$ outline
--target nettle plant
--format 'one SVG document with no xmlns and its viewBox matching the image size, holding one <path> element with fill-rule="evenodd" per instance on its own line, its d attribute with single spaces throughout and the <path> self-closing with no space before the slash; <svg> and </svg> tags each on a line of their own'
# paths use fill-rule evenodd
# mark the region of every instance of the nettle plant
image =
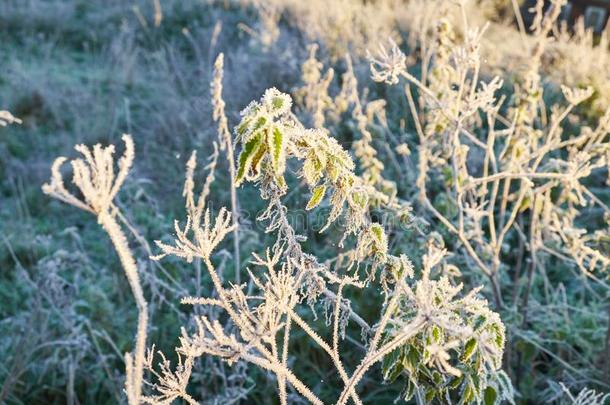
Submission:
<svg viewBox="0 0 610 405">
<path fill-rule="evenodd" d="M 65 188 L 60 170 L 64 157 L 54 163 L 52 182 L 44 187 L 44 192 L 95 215 L 116 246 L 140 312 L 135 352 L 127 355 L 125 389 L 129 403 L 167 404 L 179 398 L 188 403 L 198 403 L 189 392 L 189 381 L 198 358 L 212 355 L 231 365 L 250 363 L 276 377 L 278 397 L 283 405 L 300 395 L 312 403 L 323 404 L 322 398 L 295 373 L 291 345 L 294 328 L 299 328 L 319 351 L 328 357 L 342 384 L 337 385 L 336 404 L 362 403 L 357 388 L 367 373 L 380 364 L 385 381 L 392 382 L 400 378 L 404 387 L 401 397 L 422 402 L 496 403 L 513 398 L 511 383 L 501 369 L 505 340 L 504 324 L 475 290 L 461 295 L 462 285 L 454 285 L 447 276 L 432 277 L 433 269 L 445 266 L 446 250 L 431 242 L 423 258 L 422 270 L 417 272 L 406 254 L 392 254 L 383 224 L 372 221 L 369 212 L 372 208 L 403 209 L 394 196 L 386 194 L 377 181 L 357 175 L 351 155 L 323 128 L 306 129 L 291 111 L 291 96 L 269 88 L 259 102 L 253 102 L 242 112 L 241 122 L 235 127 L 235 140 L 241 149 L 234 171 L 234 187 L 249 182 L 256 186 L 267 207 L 257 219 L 276 240 L 261 253 L 252 252 L 247 281 L 230 283 L 215 265 L 214 253 L 227 235 L 240 227 L 232 213 L 223 207 L 215 215 L 207 203 L 218 155 L 216 147 L 200 195 L 195 194 L 196 154 L 188 160 L 184 190 L 187 221 L 176 221 L 174 242 L 157 242 L 160 252 L 155 261 L 170 256 L 205 265 L 213 287 L 205 297 L 184 297 L 181 303 L 195 306 L 193 328 L 184 326 L 176 352 L 178 363 L 174 368 L 163 354 L 156 365 L 154 347 L 145 352 L 148 313 L 136 269 L 126 239 L 115 219 L 119 211 L 112 201 L 126 177 L 133 158 L 132 138 L 125 136 L 127 150 L 114 174 L 113 146 L 76 147 L 85 158 L 73 160 L 73 180 L 83 196 L 79 198 Z M 302 247 L 306 238 L 292 227 L 284 201 L 294 174 L 308 187 L 310 195 L 306 210 L 315 210 L 323 203 L 331 206 L 322 233 L 332 226 L 343 234 L 335 255 L 343 259 L 323 261 Z M 354 311 L 345 291 L 360 288 L 367 294 L 382 294 L 378 320 L 371 325 Z M 219 133 L 223 148 L 233 148 L 228 139 L 219 83 L 215 82 L 215 117 L 220 123 Z M 329 309 L 328 331 L 316 329 L 319 324 L 310 319 L 323 305 Z M 349 336 L 348 321 L 360 328 L 364 345 Z M 356 364 L 346 364 L 345 359 L 358 350 L 365 352 Z M 216 78 L 222 78 L 222 62 L 216 64 Z"/>
</svg>

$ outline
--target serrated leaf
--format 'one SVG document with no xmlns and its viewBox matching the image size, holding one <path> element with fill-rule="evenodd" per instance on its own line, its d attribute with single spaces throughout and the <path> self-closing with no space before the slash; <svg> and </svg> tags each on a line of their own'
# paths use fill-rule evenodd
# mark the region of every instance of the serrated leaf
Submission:
<svg viewBox="0 0 610 405">
<path fill-rule="evenodd" d="M 239 157 L 239 161 L 237 173 L 235 181 L 236 185 L 240 185 L 244 178 L 252 162 L 255 153 L 260 145 L 262 141 L 262 134 L 260 133 L 251 138 L 245 145 Z"/>
<path fill-rule="evenodd" d="M 495 342 L 499 348 L 503 348 L 505 343 L 505 337 L 503 329 L 500 325 L 499 325 L 495 323 L 491 325 L 491 328 L 494 332 L 496 336 L 495 337 Z"/>
<path fill-rule="evenodd" d="M 267 137 L 268 146 L 271 153 L 273 169 L 277 177 L 282 176 L 285 170 L 285 152 L 286 140 L 284 135 L 279 128 L 275 127 L 271 136 Z"/>
<path fill-rule="evenodd" d="M 413 397 L 415 393 L 416 386 L 415 385 L 411 380 L 407 380 L 406 389 L 405 387 L 404 393 L 404 397 L 405 401 L 410 401 Z"/>
<path fill-rule="evenodd" d="M 385 244 L 385 233 L 381 225 L 377 223 L 375 223 L 370 225 L 370 230 L 375 239 L 375 242 L 380 246 L 384 246 Z"/>
<path fill-rule="evenodd" d="M 308 156 L 303 165 L 302 173 L 308 185 L 313 186 L 318 182 L 322 175 L 320 168 L 320 164 L 317 159 L 313 156 Z"/>
<path fill-rule="evenodd" d="M 462 395 L 462 400 L 461 398 L 460 404 L 467 404 L 473 401 L 474 397 L 474 391 L 470 384 L 467 383 L 464 388 Z"/>
<path fill-rule="evenodd" d="M 407 353 L 402 360 L 404 368 L 411 374 L 414 374 L 420 361 L 420 355 L 415 347 L 409 348 Z"/>
<path fill-rule="evenodd" d="M 257 121 L 252 131 L 255 132 L 263 127 L 267 122 L 267 118 L 263 117 L 260 117 Z"/>
<path fill-rule="evenodd" d="M 256 180 L 260 172 L 260 167 L 266 152 L 267 152 L 267 147 L 264 142 L 260 142 L 255 151 L 252 160 L 250 164 L 250 169 L 246 173 L 246 178 L 251 181 Z"/>
<path fill-rule="evenodd" d="M 473 338 L 472 338 L 466 343 L 462 357 L 462 361 L 465 362 L 469 360 L 472 356 L 474 353 L 477 346 L 477 341 Z"/>
<path fill-rule="evenodd" d="M 241 124 L 237 127 L 237 131 L 238 135 L 243 136 L 246 132 L 250 123 L 251 120 L 247 119 L 244 119 Z"/>
<path fill-rule="evenodd" d="M 436 326 L 435 325 L 432 329 L 432 336 L 435 343 L 439 343 L 441 339 L 441 329 Z"/>
<path fill-rule="evenodd" d="M 352 201 L 361 208 L 365 208 L 368 201 L 368 199 L 366 193 L 362 192 L 354 192 L 351 196 Z"/>
<path fill-rule="evenodd" d="M 398 364 L 403 349 L 399 349 L 390 353 L 383 358 L 382 365 L 382 370 L 384 379 L 387 380 L 394 371 Z M 401 367 L 402 369 L 402 364 Z"/>
<path fill-rule="evenodd" d="M 460 386 L 463 381 L 464 378 L 463 373 L 461 376 L 453 378 L 454 379 L 450 382 L 449 387 L 452 389 L 456 389 Z"/>
<path fill-rule="evenodd" d="M 272 107 L 277 110 L 281 109 L 283 107 L 284 103 L 284 99 L 281 97 L 273 97 L 272 102 Z"/>
<path fill-rule="evenodd" d="M 310 210 L 314 208 L 319 205 L 319 203 L 323 200 L 325 193 L 326 189 L 326 185 L 322 184 L 314 188 L 313 191 L 312 196 L 307 204 L 306 209 L 306 210 Z"/>
<path fill-rule="evenodd" d="M 389 371 L 389 372 L 384 375 L 384 378 L 387 382 L 392 383 L 400 376 L 403 370 L 403 366 L 401 361 L 397 361 L 394 365 Z"/>
</svg>

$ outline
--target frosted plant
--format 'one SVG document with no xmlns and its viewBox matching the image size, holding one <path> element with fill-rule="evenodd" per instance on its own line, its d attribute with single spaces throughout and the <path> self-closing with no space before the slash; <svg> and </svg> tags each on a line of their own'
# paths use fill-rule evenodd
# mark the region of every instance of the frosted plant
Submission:
<svg viewBox="0 0 610 405">
<path fill-rule="evenodd" d="M 172 255 L 191 261 L 197 258 L 204 262 L 216 292 L 209 297 L 185 297 L 182 303 L 218 308 L 226 315 L 227 323 L 204 315 L 195 315 L 196 331 L 182 330 L 181 345 L 176 349 L 180 361 L 174 371 L 163 356 L 157 373 L 156 393 L 145 398 L 149 403 L 168 403 L 179 397 L 192 404 L 193 399 L 187 392 L 187 384 L 195 359 L 204 355 L 218 356 L 230 365 L 240 361 L 250 363 L 276 375 L 280 402 L 287 404 L 289 386 L 312 403 L 321 404 L 319 396 L 299 378 L 289 366 L 291 331 L 297 326 L 329 357 L 344 386 L 336 403 L 362 403 L 355 389 L 368 370 L 377 363 L 385 362 L 385 368 L 394 370 L 396 353 L 414 348 L 421 351 L 421 356 L 413 361 L 414 368 L 394 371 L 396 375 L 403 373 L 421 393 L 429 397 L 449 398 L 451 391 L 466 393 L 466 402 L 480 401 L 484 395 L 495 395 L 498 400 L 512 398 L 509 382 L 499 370 L 504 344 L 504 328 L 497 314 L 489 310 L 485 301 L 476 297 L 476 290 L 457 300 L 461 286 L 453 286 L 446 277 L 437 282 L 430 279 L 430 270 L 443 259 L 444 251 L 432 250 L 425 256 L 422 279 L 413 283 L 414 269 L 406 255 L 394 256 L 389 253 L 387 237 L 381 225 L 369 222 L 365 215 L 368 208 L 367 188 L 362 179 L 353 173 L 354 166 L 348 154 L 325 131 L 305 129 L 290 112 L 291 98 L 275 89 L 266 90 L 260 101 L 251 103 L 242 113 L 241 123 L 236 127 L 237 140 L 242 145 L 235 182 L 251 181 L 258 184 L 263 199 L 268 200 L 268 207 L 258 219 L 268 223 L 266 232 L 275 233 L 276 242 L 261 255 L 254 253 L 251 263 L 256 269 L 249 269 L 250 285 L 226 285 L 212 262 L 212 252 L 232 229 L 229 215 L 223 207 L 214 221 L 205 202 L 213 175 L 209 175 L 196 202 L 193 194 L 195 155 L 188 161 L 185 188 L 187 218 L 185 227 L 176 226 L 176 239 L 173 245 L 157 242 L 162 252 L 156 259 Z M 383 270 L 383 290 L 386 295 L 379 322 L 371 327 L 354 312 L 344 294 L 346 288 L 364 288 L 373 279 L 360 280 L 358 276 L 342 275 L 339 268 L 332 269 L 301 248 L 302 238 L 287 221 L 287 209 L 280 198 L 287 193 L 286 168 L 290 159 L 296 159 L 302 165 L 298 173 L 313 192 L 306 209 L 313 209 L 325 199 L 327 187 L 332 193 L 329 198 L 332 208 L 325 229 L 343 213 L 347 216 L 345 233 L 357 235 L 355 261 L 371 260 Z M 361 363 L 350 373 L 343 362 L 341 349 L 348 319 L 355 321 L 371 337 Z M 331 302 L 334 309 L 331 318 L 332 340 L 327 342 L 296 309 L 305 302 L 313 309 L 322 296 Z M 424 374 L 434 370 L 444 382 L 439 392 L 424 384 Z M 150 355 L 146 367 L 154 369 Z"/>
<path fill-rule="evenodd" d="M 73 172 L 72 180 L 82 195 L 82 200 L 66 189 L 60 169 L 62 165 L 67 159 L 63 157 L 57 158 L 53 164 L 51 182 L 43 185 L 43 192 L 66 203 L 96 215 L 98 222 L 109 236 L 116 250 L 126 275 L 138 308 L 138 323 L 134 353 L 125 353 L 126 375 L 125 390 L 130 404 L 140 404 L 145 354 L 148 319 L 147 303 L 144 297 L 136 264 L 124 234 L 116 219 L 118 209 L 112 202 L 126 178 L 134 159 L 134 145 L 130 135 L 122 135 L 126 148 L 124 154 L 118 162 L 118 172 L 115 173 L 114 146 L 104 147 L 98 143 L 91 149 L 83 145 L 78 145 L 74 148 L 84 156 L 71 161 Z"/>
<path fill-rule="evenodd" d="M 184 299 L 164 301 L 182 317 L 192 308 L 192 322 L 184 324 L 175 353 L 167 356 L 152 346 L 146 355 L 139 330 L 133 355 L 128 356 L 126 390 L 129 403 L 207 402 L 208 385 L 198 386 L 213 366 L 244 376 L 246 366 L 261 368 L 264 391 L 276 382 L 281 402 L 369 402 L 377 365 L 386 381 L 403 388 L 401 398 L 425 402 L 499 402 L 513 398 L 511 386 L 498 361 L 504 352 L 508 373 L 519 383 L 531 363 L 537 382 L 518 384 L 523 401 L 542 402 L 538 381 L 562 377 L 575 391 L 562 399 L 571 403 L 600 403 L 604 396 L 581 386 L 603 390 L 609 349 L 595 343 L 605 340 L 609 221 L 606 190 L 610 120 L 609 29 L 596 38 L 581 20 L 572 27 L 555 24 L 564 1 L 537 1 L 531 36 L 500 23 L 509 2 L 494 0 L 461 1 L 411 0 L 350 1 L 243 0 L 207 5 L 219 19 L 250 18 L 252 10 L 239 11 L 242 4 L 255 6 L 259 25 L 241 27 L 259 39 L 266 51 L 250 61 L 248 47 L 233 47 L 256 66 L 261 63 L 292 72 L 295 66 L 289 55 L 278 66 L 276 50 L 291 50 L 292 41 L 316 40 L 302 69 L 303 86 L 295 92 L 296 118 L 288 95 L 272 89 L 243 112 L 234 140 L 223 99 L 223 56 L 214 63 L 211 105 L 218 132 L 218 148 L 209 153 L 208 175 L 198 197 L 196 154 L 188 160 L 185 186 L 186 214 L 159 243 L 156 260 L 183 259 L 186 279 L 196 272 L 196 281 L 175 291 Z M 74 174 L 78 191 L 68 192 L 57 166 L 47 192 L 94 215 L 106 229 L 121 217 L 115 198 L 123 180 L 110 149 L 92 147 Z M 267 233 L 262 240 L 240 246 L 240 235 L 258 228 L 239 228 L 238 187 L 248 183 L 248 196 L 256 188 L 265 207 L 257 219 Z M 230 209 L 215 209 L 208 203 L 215 165 L 221 155 L 228 160 Z M 292 209 L 317 213 L 328 207 L 323 234 L 309 240 L 290 225 Z M 138 276 L 117 222 L 111 233 L 140 309 L 140 324 L 147 321 L 135 286 Z M 411 234 L 390 229 L 377 214 L 395 213 L 407 222 L 413 220 L 411 204 L 425 225 L 411 245 Z M 305 341 L 322 373 L 333 375 L 333 383 L 319 384 L 299 349 Z M 421 266 L 412 264 L 405 251 L 415 251 L 425 235 L 432 241 Z M 509 326 L 511 344 L 504 350 L 504 329 L 498 315 L 478 295 L 487 291 Z M 373 87 L 363 80 L 358 59 L 367 48 L 380 50 L 369 54 Z M 402 114 L 402 91 L 383 89 L 379 83 L 402 84 L 409 111 Z M 207 70 L 198 43 L 193 42 L 198 74 Z M 462 294 L 461 284 L 478 285 L 483 279 L 484 289 Z M 172 50 L 172 66 L 180 69 L 181 47 Z M 20 121 L 1 111 L 0 126 Z M 476 9 L 484 10 L 494 22 L 484 26 Z M 167 23 L 176 19 L 174 8 L 164 9 Z M 249 402 L 244 390 L 229 400 Z M 407 37 L 409 56 L 402 53 L 401 36 Z M 216 48 L 219 30 L 214 30 L 209 52 Z M 51 108 L 58 119 L 71 109 Z M 322 308 L 327 324 L 313 320 Z M 139 58 L 138 63 L 154 63 L 157 58 Z M 211 276 L 198 278 L 202 266 Z M 219 373 L 230 387 L 232 377 Z M 187 306 L 187 312 L 176 309 L 179 302 Z M 151 285 L 151 304 L 156 293 Z"/>
<path fill-rule="evenodd" d="M 569 401 L 568 404 L 573 405 L 603 405 L 610 396 L 610 394 L 599 393 L 594 390 L 587 388 L 583 388 L 575 398 L 568 388 L 562 383 L 559 384 L 563 392 Z"/>
<path fill-rule="evenodd" d="M 480 402 L 485 398 L 493 398 L 492 402 L 499 400 L 512 401 L 512 388 L 507 376 L 500 369 L 505 340 L 504 327 L 498 315 L 487 308 L 487 302 L 476 297 L 476 289 L 460 299 L 455 298 L 463 286 L 452 286 L 446 276 L 437 281 L 430 280 L 430 270 L 442 260 L 446 252 L 430 245 L 429 252 L 423 257 L 423 276 L 413 287 L 405 286 L 394 294 L 402 294 L 396 300 L 395 314 L 389 324 L 386 340 L 393 338 L 403 330 L 405 324 L 426 320 L 418 334 L 400 349 L 384 359 L 384 377 L 393 381 L 406 371 L 405 399 L 411 399 L 417 392 L 428 402 L 435 398 L 450 401 L 449 390 L 456 389 L 460 390 L 461 403 Z"/>
<path fill-rule="evenodd" d="M 275 89 L 268 89 L 260 102 L 254 102 L 242 111 L 242 119 L 236 130 L 238 141 L 244 145 L 240 154 L 236 181 L 238 185 L 245 180 L 256 181 L 260 180 L 263 198 L 268 198 L 273 195 L 278 197 L 286 193 L 287 187 L 284 177 L 288 157 L 295 157 L 303 161 L 301 175 L 312 191 L 312 196 L 307 205 L 307 209 L 312 209 L 322 201 L 328 189 L 332 189 L 331 203 L 332 207 L 325 229 L 339 217 L 346 203 L 352 213 L 362 212 L 366 203 L 366 191 L 363 185 L 359 184 L 353 173 L 354 164 L 351 158 L 340 146 L 335 139 L 330 137 L 322 130 L 304 129 L 289 112 L 292 102 L 291 98 Z M 360 216 L 355 214 L 350 217 L 355 223 L 348 226 L 349 231 L 356 229 L 360 222 Z"/>
<path fill-rule="evenodd" d="M 399 49 L 396 43 L 390 39 L 390 52 L 388 52 L 382 44 L 379 45 L 378 58 L 375 58 L 370 52 L 366 55 L 371 62 L 371 72 L 373 81 L 384 82 L 392 85 L 398 83 L 401 75 L 406 69 L 406 56 Z"/>
<path fill-rule="evenodd" d="M 302 75 L 303 87 L 296 90 L 295 95 L 298 104 L 311 114 L 314 128 L 323 128 L 325 123 L 325 115 L 328 110 L 333 108 L 333 100 L 329 93 L 329 89 L 334 77 L 334 70 L 330 67 L 323 76 L 322 73 L 323 64 L 316 59 L 316 53 L 318 49 L 318 44 L 309 45 L 309 58 L 302 64 Z"/>
</svg>

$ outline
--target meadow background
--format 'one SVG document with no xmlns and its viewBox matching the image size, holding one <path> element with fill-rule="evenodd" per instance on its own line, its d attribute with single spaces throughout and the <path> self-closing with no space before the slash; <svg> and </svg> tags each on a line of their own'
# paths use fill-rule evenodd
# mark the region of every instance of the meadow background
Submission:
<svg viewBox="0 0 610 405">
<path fill-rule="evenodd" d="M 303 86 L 302 65 L 310 56 L 310 44 L 318 44 L 317 57 L 326 69 L 333 66 L 337 74 L 329 89 L 337 93 L 348 53 L 365 99 L 385 98 L 387 118 L 393 137 L 379 135 L 372 140 L 403 198 L 414 203 L 414 213 L 428 233 L 437 230 L 451 247 L 453 239 L 419 209 L 412 189 L 415 179 L 398 166 L 392 149 L 403 143 L 417 150 L 414 122 L 401 115 L 409 107 L 403 91 L 372 82 L 366 53 L 391 37 L 397 40 L 409 59 L 409 72 L 421 77 L 420 43 L 436 20 L 460 20 L 452 2 L 429 0 L 315 0 L 133 1 L 1 0 L 0 5 L 0 108 L 20 117 L 22 124 L 0 128 L 0 404 L 99 404 L 123 402 L 123 354 L 132 348 L 137 311 L 112 246 L 93 219 L 46 196 L 40 191 L 55 156 L 74 156 L 73 144 L 118 143 L 122 133 L 132 134 L 136 147 L 136 163 L 117 201 L 132 229 L 128 239 L 137 259 L 152 318 L 148 339 L 168 354 L 176 346 L 180 326 L 188 323 L 190 310 L 178 304 L 180 296 L 201 294 L 209 284 L 198 269 L 175 262 L 153 262 L 148 257 L 157 252 L 151 242 L 172 233 L 173 219 L 183 217 L 182 182 L 185 162 L 194 148 L 202 158 L 210 154 L 217 135 L 209 96 L 215 58 L 221 51 L 225 55 L 224 97 L 230 128 L 239 123 L 239 112 L 271 86 L 293 95 Z M 507 328 L 508 341 L 503 368 L 512 379 L 518 403 L 574 403 L 560 383 L 575 397 L 584 388 L 610 392 L 610 296 L 605 273 L 597 274 L 602 286 L 565 261 L 551 259 L 530 284 L 529 318 L 524 323 L 520 297 L 498 311 Z M 594 88 L 594 96 L 568 116 L 568 128 L 593 127 L 610 105 L 610 58 L 608 31 L 595 35 L 578 26 L 547 46 L 540 68 L 547 106 L 562 98 L 560 85 Z M 509 96 L 532 46 L 530 33 L 520 32 L 511 0 L 472 0 L 466 5 L 471 26 L 490 25 L 482 40 L 483 76 L 499 75 L 505 80 L 501 92 Z M 219 361 L 205 360 L 193 376 L 191 394 L 204 403 L 274 403 L 275 380 L 251 366 L 231 368 Z M 239 188 L 242 258 L 270 242 L 254 219 L 265 207 L 253 185 Z M 324 398 L 330 388 L 323 382 L 331 377 L 323 359 L 298 337 L 293 350 L 300 355 L 296 369 L 308 370 L 307 382 Z M 381 372 L 365 381 L 363 402 L 390 403 L 402 392 L 399 383 L 381 385 Z M 312 215 L 294 215 L 296 226 L 309 237 L 305 247 L 323 259 L 333 250 L 317 236 Z M 229 204 L 227 163 L 221 158 L 211 193 L 212 208 Z M 408 226 L 394 246 L 411 255 L 416 264 L 427 239 Z M 348 151 L 358 135 L 355 122 L 348 116 L 333 128 L 333 135 Z M 501 281 L 504 296 L 519 296 L 528 280 L 511 267 Z M 606 171 L 594 172 L 587 183 L 600 201 L 610 202 Z M 483 295 L 493 301 L 491 288 L 476 271 L 461 265 L 462 279 L 469 288 L 484 284 Z M 594 207 L 579 219 L 589 229 L 607 231 L 603 212 Z M 222 269 L 233 269 L 231 245 L 227 241 L 216 258 Z M 359 295 L 352 298 L 366 318 L 370 305 L 370 297 Z M 309 200 L 306 193 L 290 193 L 286 199 L 301 207 Z M 517 238 L 508 241 L 506 251 L 519 250 Z M 520 1 L 526 25 L 532 19 Z M 603 249 L 610 251 L 607 235 Z M 311 118 L 297 108 L 304 120 Z M 443 205 L 441 196 L 433 204 Z"/>
</svg>

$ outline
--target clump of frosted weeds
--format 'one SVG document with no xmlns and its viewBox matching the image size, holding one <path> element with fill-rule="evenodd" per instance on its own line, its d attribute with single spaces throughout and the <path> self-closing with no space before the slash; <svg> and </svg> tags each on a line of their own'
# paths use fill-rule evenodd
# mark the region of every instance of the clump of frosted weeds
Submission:
<svg viewBox="0 0 610 405">
<path fill-rule="evenodd" d="M 580 209 L 593 203 L 609 214 L 609 207 L 589 190 L 586 181 L 597 169 L 608 169 L 607 113 L 595 130 L 583 125 L 580 135 L 567 140 L 562 140 L 562 123 L 577 106 L 592 96 L 593 88 L 577 89 L 563 86 L 562 91 L 568 103 L 563 109 L 554 109 L 547 121 L 538 105 L 543 93 L 539 72 L 540 59 L 547 41 L 547 36 L 559 14 L 562 1 L 556 1 L 544 16 L 541 8 L 532 26 L 537 43 L 511 109 L 513 117 L 501 117 L 500 111 L 506 99 L 495 96 L 503 84 L 499 77 L 478 83 L 481 66 L 480 45 L 482 30 L 464 28 L 467 34 L 462 44 L 456 43 L 453 28 L 448 21 L 442 21 L 437 28 L 435 60 L 424 83 L 409 73 L 403 64 L 400 49 L 393 43 L 390 54 L 382 48 L 379 57 L 369 56 L 372 79 L 396 85 L 398 76 L 406 80 L 406 92 L 419 137 L 417 186 L 420 201 L 438 221 L 448 228 L 461 242 L 467 255 L 491 282 L 497 307 L 504 304 L 498 274 L 504 268 L 502 264 L 503 246 L 511 235 L 527 239 L 534 269 L 539 251 L 560 257 L 568 256 L 587 274 L 608 268 L 610 258 L 602 251 L 597 234 L 590 234 L 576 225 Z M 451 186 L 447 197 L 452 203 L 451 211 L 441 211 L 429 200 L 428 190 L 436 187 L 440 180 Z M 518 225 L 526 212 L 530 218 L 530 234 L 526 236 Z M 409 86 L 414 85 L 421 94 L 419 112 Z M 476 153 L 483 156 L 483 161 L 476 165 L 468 161 Z M 497 122 L 503 122 L 508 127 L 497 130 Z M 484 133 L 482 140 L 474 133 Z"/>
<path fill-rule="evenodd" d="M 480 401 L 484 392 L 491 390 L 500 398 L 510 398 L 509 383 L 499 370 L 504 344 L 504 328 L 497 314 L 488 309 L 486 302 L 476 298 L 476 291 L 459 300 L 455 298 L 462 286 L 452 286 L 447 279 L 430 280 L 430 269 L 442 259 L 443 252 L 431 250 L 425 258 L 421 281 L 411 282 L 415 271 L 406 256 L 395 257 L 389 253 L 386 233 L 379 224 L 369 222 L 365 215 L 368 209 L 368 192 L 376 192 L 353 172 L 354 165 L 346 151 L 324 131 L 307 129 L 290 113 L 291 97 L 274 89 L 266 90 L 260 101 L 251 103 L 243 112 L 235 133 L 242 149 L 238 159 L 236 183 L 255 182 L 269 207 L 258 219 L 268 223 L 266 232 L 275 234 L 277 242 L 262 255 L 253 253 L 252 265 L 261 270 L 249 270 L 250 282 L 258 292 L 254 296 L 241 285 L 225 286 L 212 262 L 211 251 L 231 229 L 223 208 L 215 222 L 207 219 L 202 224 L 192 219 L 202 215 L 189 209 L 190 191 L 187 191 L 187 226 L 193 235 L 178 227 L 175 246 L 158 243 L 164 255 L 173 255 L 187 259 L 199 258 L 204 262 L 214 285 L 215 296 L 185 298 L 182 303 L 218 307 L 228 316 L 228 325 L 201 315 L 196 316 L 196 332 L 184 331 L 177 352 L 181 359 L 176 371 L 170 373 L 164 360 L 158 395 L 149 397 L 151 402 L 182 398 L 190 402 L 186 385 L 194 359 L 205 354 L 219 357 L 230 364 L 241 361 L 253 364 L 276 375 L 280 402 L 287 403 L 289 386 L 312 403 L 322 404 L 317 394 L 300 379 L 289 366 L 291 333 L 294 327 L 302 329 L 315 345 L 329 357 L 343 383 L 343 389 L 336 403 L 343 404 L 350 400 L 361 404 L 356 388 L 368 370 L 377 363 L 383 362 L 386 376 L 395 371 L 401 354 L 413 347 L 422 352 L 419 358 L 410 357 L 417 370 L 410 381 L 421 373 L 422 383 L 414 383 L 428 398 L 448 396 L 450 391 L 465 391 L 469 401 Z M 358 235 L 353 254 L 357 262 L 372 261 L 384 270 L 386 301 L 378 322 L 372 327 L 353 311 L 344 293 L 347 288 L 363 288 L 371 279 L 361 280 L 356 276 L 343 276 L 319 262 L 315 255 L 304 252 L 301 244 L 304 237 L 297 235 L 287 220 L 287 208 L 281 200 L 288 190 L 287 165 L 292 158 L 300 163 L 298 174 L 311 189 L 312 195 L 306 208 L 314 209 L 327 198 L 332 207 L 327 225 L 344 213 L 348 218 L 346 232 Z M 361 362 L 351 374 L 343 363 L 345 327 L 349 318 L 372 334 Z M 335 308 L 329 316 L 332 338 L 328 343 L 296 309 L 305 302 L 312 307 L 322 295 Z M 445 380 L 441 392 L 424 385 L 424 373 L 436 370 Z M 186 190 L 192 190 L 193 161 L 188 164 Z"/>
</svg>

